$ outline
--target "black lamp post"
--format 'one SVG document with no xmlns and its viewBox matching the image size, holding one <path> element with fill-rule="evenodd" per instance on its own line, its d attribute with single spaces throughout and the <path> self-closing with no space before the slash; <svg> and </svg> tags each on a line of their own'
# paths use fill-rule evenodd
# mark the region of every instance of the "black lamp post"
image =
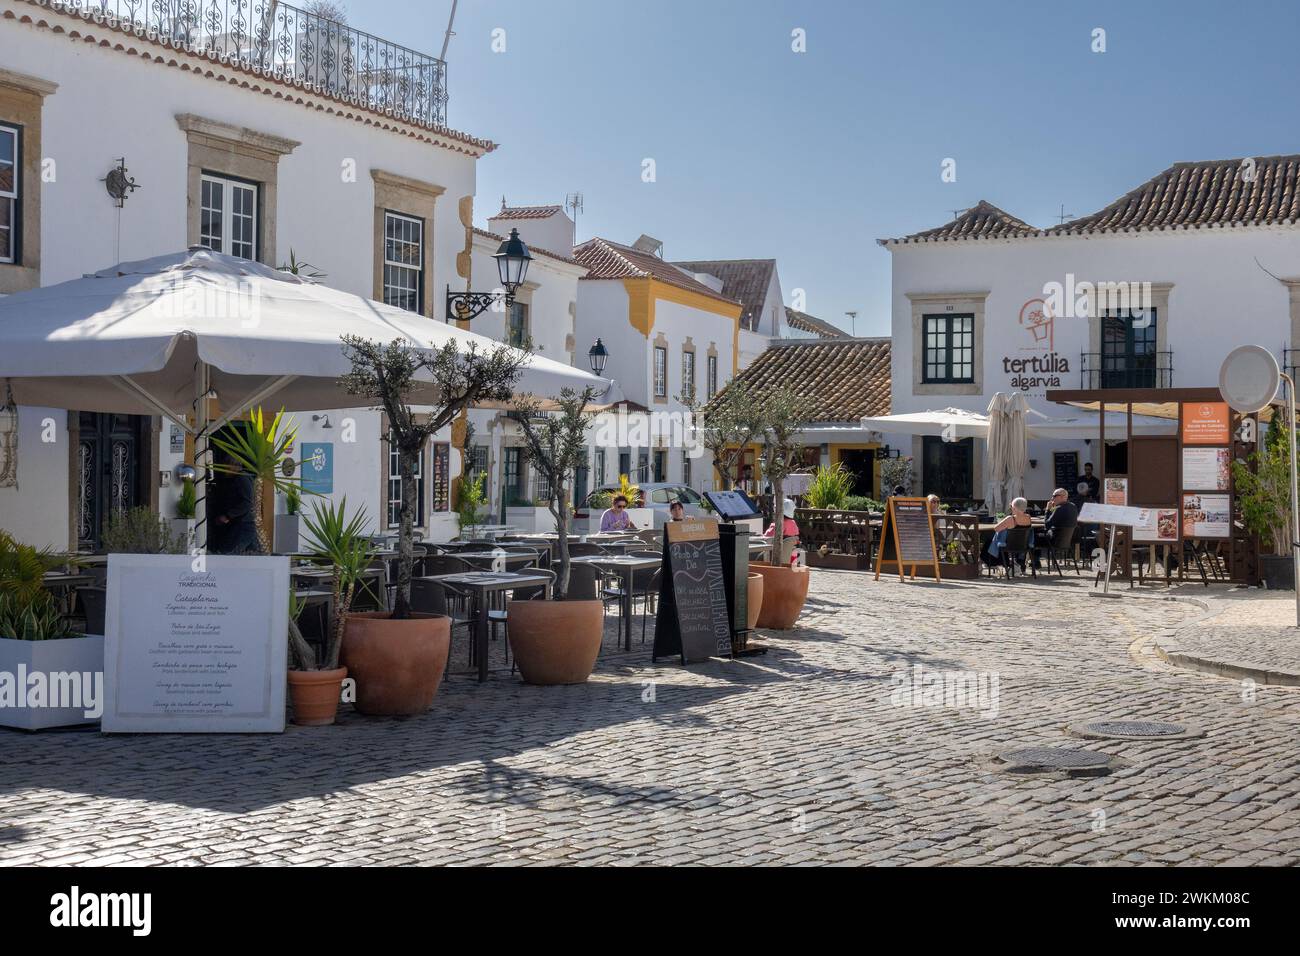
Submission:
<svg viewBox="0 0 1300 956">
<path fill-rule="evenodd" d="M 517 289 L 524 283 L 532 257 L 526 245 L 519 236 L 517 229 L 512 229 L 509 237 L 503 241 L 493 257 L 497 262 L 500 282 L 505 291 L 504 302 L 508 306 L 513 303 Z M 452 292 L 448 284 L 446 296 L 446 315 L 449 320 L 454 319 L 465 321 L 474 318 L 490 307 L 498 298 L 497 293 L 465 292 Z"/>
<path fill-rule="evenodd" d="M 607 348 L 604 346 L 599 336 L 595 343 L 588 352 L 589 364 L 594 374 L 598 376 L 602 375 L 609 355 Z"/>
</svg>

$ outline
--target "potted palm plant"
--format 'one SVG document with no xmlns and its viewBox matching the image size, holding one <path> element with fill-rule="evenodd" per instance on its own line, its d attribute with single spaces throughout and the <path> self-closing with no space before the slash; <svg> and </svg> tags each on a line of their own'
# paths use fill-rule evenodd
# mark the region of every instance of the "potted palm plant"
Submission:
<svg viewBox="0 0 1300 956">
<path fill-rule="evenodd" d="M 295 482 L 283 475 L 282 466 L 296 437 L 296 426 L 283 422 L 283 409 L 268 422 L 260 407 L 253 411 L 248 422 L 212 436 L 211 443 L 231 457 L 231 462 L 214 464 L 214 470 L 231 475 L 246 473 L 252 476 L 253 486 L 252 500 L 255 530 L 261 553 L 272 554 L 273 543 L 265 525 L 261 505 L 267 486 L 283 493 Z"/>
<path fill-rule="evenodd" d="M 340 666 L 340 653 L 345 630 L 347 613 L 359 584 L 373 557 L 364 508 L 348 517 L 345 497 L 338 502 L 313 503 L 313 516 L 305 516 L 308 551 L 316 562 L 331 568 L 331 615 L 319 654 L 304 638 L 296 622 L 302 608 L 295 606 L 290 616 L 289 635 L 291 668 L 287 674 L 294 723 L 312 726 L 332 724 L 336 717 L 343 681 L 348 675 L 347 667 Z"/>
<path fill-rule="evenodd" d="M 789 388 L 776 388 L 762 393 L 753 401 L 754 413 L 761 425 L 759 432 L 763 445 L 763 472 L 772 489 L 773 533 L 770 564 L 752 563 L 750 568 L 764 577 L 762 606 L 757 624 L 761 628 L 787 629 L 793 627 L 806 600 L 810 579 L 809 568 L 788 565 L 784 545 L 784 480 L 794 468 L 803 446 L 799 436 L 807 421 L 808 407 L 806 400 Z"/>
<path fill-rule="evenodd" d="M 66 558 L 16 541 L 11 535 L 0 529 L 0 675 L 28 675 L 18 679 L 0 680 L 0 726 L 31 730 L 96 722 L 103 703 L 104 636 L 78 634 L 60 609 L 54 595 L 44 585 L 44 573 L 66 563 Z M 59 702 L 48 698 L 55 688 L 49 676 L 56 673 L 68 675 L 68 680 L 80 683 L 81 706 L 51 706 Z M 33 686 L 32 677 L 43 676 L 39 690 Z"/>
<path fill-rule="evenodd" d="M 387 418 L 387 441 L 397 452 L 400 486 L 398 567 L 393 610 L 347 614 L 340 660 L 356 681 L 358 711 L 371 714 L 397 715 L 422 713 L 431 705 L 446 666 L 450 639 L 449 617 L 417 613 L 409 606 L 415 537 L 413 504 L 416 494 L 415 467 L 430 437 L 452 423 L 468 406 L 487 401 L 505 402 L 513 397 L 513 388 L 528 360 L 528 354 L 502 345 L 484 351 L 472 343 L 462 352 L 453 340 L 437 350 L 421 350 L 406 341 L 376 342 L 350 335 L 341 340 L 352 370 L 340 380 L 344 390 L 376 406 Z M 410 404 L 417 390 L 423 393 L 419 402 L 429 410 L 417 416 Z"/>
<path fill-rule="evenodd" d="M 1261 542 L 1271 552 L 1259 554 L 1260 578 L 1269 590 L 1294 590 L 1296 585 L 1290 547 L 1292 522 L 1290 504 L 1290 438 L 1281 416 L 1275 413 L 1261 447 L 1250 455 L 1248 463 L 1232 462 L 1233 478 L 1239 504 L 1246 527 L 1261 538 Z"/>
<path fill-rule="evenodd" d="M 587 460 L 586 435 L 593 413 L 586 411 L 596 393 L 590 387 L 581 392 L 564 388 L 556 402 L 557 411 L 542 415 L 538 401 L 530 397 L 517 402 L 524 438 L 523 455 L 551 489 L 547 505 L 557 533 L 556 578 L 552 601 L 509 601 L 509 642 L 522 677 L 528 683 L 546 685 L 580 683 L 588 679 L 599 653 L 603 631 L 603 612 L 601 599 L 568 600 L 570 571 L 569 530 L 572 514 L 570 491 L 573 475 Z"/>
</svg>

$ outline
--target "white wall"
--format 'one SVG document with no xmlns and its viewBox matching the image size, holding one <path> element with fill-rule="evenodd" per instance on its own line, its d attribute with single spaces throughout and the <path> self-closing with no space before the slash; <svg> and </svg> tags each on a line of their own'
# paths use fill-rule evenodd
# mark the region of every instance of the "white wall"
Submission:
<svg viewBox="0 0 1300 956">
<path fill-rule="evenodd" d="M 434 273 L 427 283 L 439 318 L 442 313 L 442 290 L 455 274 L 455 255 L 464 248 L 465 232 L 456 214 L 459 199 L 475 192 L 475 161 L 472 156 L 172 67 L 146 62 L 139 56 L 69 40 L 66 36 L 0 19 L 4 68 L 59 83 L 58 91 L 45 99 L 42 124 L 43 154 L 54 162 L 55 180 L 42 186 L 42 284 L 54 284 L 111 264 L 185 249 L 188 140 L 174 117 L 187 112 L 302 143 L 278 165 L 277 244 L 272 265 L 287 261 L 290 249 L 328 275 L 325 284 L 369 297 L 373 292 L 374 190 L 369 170 L 375 168 L 443 186 L 432 230 Z M 20 490 L 0 489 L 0 527 L 21 528 L 26 538 L 65 547 L 68 533 L 68 452 L 62 443 L 51 447 L 24 440 L 20 468 L 37 480 L 20 481 Z M 379 518 L 378 416 L 358 409 L 351 414 L 362 424 L 354 455 L 339 457 L 335 480 L 349 489 L 349 504 L 365 503 L 372 517 Z M 120 212 L 104 191 L 102 178 L 120 155 L 139 185 Z M 170 515 L 178 485 L 162 491 L 161 509 Z M 0 0 L 0 8 L 30 15 L 32 6 Z M 78 23 L 82 32 L 110 35 L 105 28 Z M 24 410 L 24 424 L 47 413 Z M 132 47 L 148 48 L 146 41 L 131 40 Z M 163 467 L 168 467 L 165 427 Z M 297 418 L 310 423 L 310 412 Z"/>
<path fill-rule="evenodd" d="M 574 245 L 574 223 L 563 211 L 546 218 L 511 219 L 497 216 L 488 220 L 488 230 L 508 238 L 511 228 L 517 229 L 521 237 L 528 246 L 535 246 L 563 255 L 570 255 Z"/>
</svg>

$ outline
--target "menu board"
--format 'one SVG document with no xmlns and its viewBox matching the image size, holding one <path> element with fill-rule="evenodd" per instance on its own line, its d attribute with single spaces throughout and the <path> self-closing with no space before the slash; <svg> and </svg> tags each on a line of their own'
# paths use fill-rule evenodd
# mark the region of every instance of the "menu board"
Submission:
<svg viewBox="0 0 1300 956">
<path fill-rule="evenodd" d="M 1182 404 L 1183 428 L 1182 440 L 1184 445 L 1192 444 L 1227 445 L 1229 441 L 1229 428 L 1230 416 L 1228 403 L 1222 402 L 1187 402 Z"/>
<path fill-rule="evenodd" d="M 756 516 L 760 514 L 759 508 L 755 504 L 743 491 L 736 490 L 704 492 L 704 496 L 720 516 L 729 520 L 737 520 Z"/>
<path fill-rule="evenodd" d="M 1137 527 L 1146 527 L 1154 521 L 1153 509 L 1140 508 L 1136 507 L 1086 502 L 1080 511 L 1078 518 L 1079 522 Z"/>
<path fill-rule="evenodd" d="M 1133 525 L 1133 542 L 1154 543 L 1175 543 L 1179 537 L 1179 512 L 1177 507 L 1164 508 L 1143 509 L 1147 517 L 1146 523 Z"/>
<path fill-rule="evenodd" d="M 1229 487 L 1230 463 L 1230 449 L 1226 447 L 1219 448 L 1207 447 L 1183 447 L 1183 488 L 1188 489 L 1198 489 L 1218 491 L 1227 491 Z"/>
<path fill-rule="evenodd" d="M 1209 538 L 1228 538 L 1231 534 L 1231 514 L 1229 494 L 1183 494 L 1183 534 L 1188 537 Z"/>
<path fill-rule="evenodd" d="M 104 732 L 280 732 L 284 729 L 287 656 L 289 569 L 287 556 L 109 555 L 105 646 L 105 708 L 101 724 Z"/>
<path fill-rule="evenodd" d="M 1128 502 L 1128 479 L 1124 477 L 1106 477 L 1103 487 L 1103 504 L 1115 506 L 1126 506 Z"/>
<path fill-rule="evenodd" d="M 1055 451 L 1053 454 L 1055 487 L 1064 489 L 1071 495 L 1075 493 L 1076 487 L 1079 482 L 1079 455 L 1077 451 Z"/>
<path fill-rule="evenodd" d="M 678 653 L 683 664 L 704 661 L 714 656 L 730 656 L 732 652 L 732 634 L 722 564 L 718 522 L 711 519 L 688 519 L 665 524 L 663 571 L 660 576 L 660 596 L 652 660 Z"/>
<path fill-rule="evenodd" d="M 447 512 L 450 507 L 449 500 L 450 445 L 446 443 L 433 443 L 432 448 L 433 482 L 432 491 L 433 512 Z"/>
<path fill-rule="evenodd" d="M 927 498 L 889 497 L 882 525 L 876 572 L 878 580 L 885 565 L 896 565 L 901 581 L 905 566 L 911 566 L 913 579 L 918 565 L 933 567 L 936 580 L 940 574 L 938 557 Z"/>
</svg>

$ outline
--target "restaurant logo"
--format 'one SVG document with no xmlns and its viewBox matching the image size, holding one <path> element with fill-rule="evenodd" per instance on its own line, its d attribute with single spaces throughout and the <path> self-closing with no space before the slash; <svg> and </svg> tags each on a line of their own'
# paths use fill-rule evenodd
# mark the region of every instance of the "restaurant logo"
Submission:
<svg viewBox="0 0 1300 956">
<path fill-rule="evenodd" d="M 1020 351 L 1039 353 L 1029 357 L 1007 355 L 1002 358 L 1004 373 L 1011 376 L 1009 384 L 1012 389 L 1032 393 L 1041 393 L 1045 388 L 1061 388 L 1061 375 L 1070 372 L 1069 359 L 1055 351 L 1054 343 L 1056 312 L 1047 298 L 1033 298 L 1024 303 L 1020 310 L 1018 323 L 1027 333 Z"/>
<path fill-rule="evenodd" d="M 896 672 L 891 678 L 892 690 L 890 696 L 891 705 L 897 707 L 943 707 L 975 709 L 983 716 L 991 719 L 998 715 L 1000 703 L 999 685 L 1001 676 L 997 672 L 953 671 L 924 670 L 919 663 L 909 670 Z"/>
</svg>

